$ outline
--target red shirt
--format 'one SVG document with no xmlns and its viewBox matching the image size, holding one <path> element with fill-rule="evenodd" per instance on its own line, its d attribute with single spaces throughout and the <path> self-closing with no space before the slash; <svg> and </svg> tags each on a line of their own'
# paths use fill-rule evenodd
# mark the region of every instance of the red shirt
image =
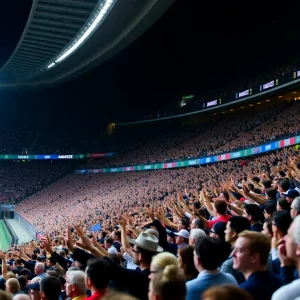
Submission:
<svg viewBox="0 0 300 300">
<path fill-rule="evenodd" d="M 87 297 L 83 300 L 98 300 L 103 299 L 101 298 L 105 295 L 106 291 L 100 291 L 102 292 L 97 291 L 90 296 L 91 297 Z"/>
<path fill-rule="evenodd" d="M 228 214 L 224 215 L 222 215 L 215 219 L 211 221 L 208 221 L 208 228 L 211 229 L 215 224 L 219 222 L 223 222 L 227 223 L 228 221 L 232 216 Z"/>
</svg>

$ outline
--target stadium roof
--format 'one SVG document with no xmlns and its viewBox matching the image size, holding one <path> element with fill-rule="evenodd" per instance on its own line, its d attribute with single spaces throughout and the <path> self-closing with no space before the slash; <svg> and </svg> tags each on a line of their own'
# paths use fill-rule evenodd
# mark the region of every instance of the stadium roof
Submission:
<svg viewBox="0 0 300 300">
<path fill-rule="evenodd" d="M 11 56 L 0 70 L 0 87 L 30 87 L 51 85 L 79 75 L 100 64 L 119 52 L 141 35 L 146 30 L 172 5 L 175 0 L 42 0 L 34 0 L 26 26 L 18 44 Z"/>
</svg>

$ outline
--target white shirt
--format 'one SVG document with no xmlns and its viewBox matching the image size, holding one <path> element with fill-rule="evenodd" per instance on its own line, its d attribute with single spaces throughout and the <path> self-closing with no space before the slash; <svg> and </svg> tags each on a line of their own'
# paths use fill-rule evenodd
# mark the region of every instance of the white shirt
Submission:
<svg viewBox="0 0 300 300">
<path fill-rule="evenodd" d="M 118 253 L 117 249 L 113 246 L 111 246 L 111 247 L 107 249 L 107 252 L 110 254 L 117 254 Z"/>
<path fill-rule="evenodd" d="M 123 257 L 127 262 L 127 269 L 129 269 L 136 270 L 138 267 L 139 266 L 135 264 L 133 258 L 134 257 L 131 257 L 126 251 L 123 255 Z"/>
</svg>

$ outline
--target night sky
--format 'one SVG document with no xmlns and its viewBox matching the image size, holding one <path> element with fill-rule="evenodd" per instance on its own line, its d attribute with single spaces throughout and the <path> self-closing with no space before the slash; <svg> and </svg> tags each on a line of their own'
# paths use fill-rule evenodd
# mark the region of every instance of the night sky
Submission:
<svg viewBox="0 0 300 300">
<path fill-rule="evenodd" d="M 223 90 L 227 87 L 246 80 L 249 76 L 253 76 L 288 62 L 299 56 L 299 47 L 300 43 L 296 1 L 286 1 L 279 5 L 272 1 L 222 1 L 178 0 L 155 25 L 125 50 L 92 71 L 73 80 L 50 89 L 29 91 L 17 90 L 0 91 L 0 116 L 40 122 L 62 121 L 66 124 L 80 119 L 82 123 L 100 123 L 157 110 L 161 107 L 175 106 L 183 95 L 195 94 L 199 97 L 217 89 Z M 30 1 L 19 0 L 20 6 L 19 12 L 14 11 L 15 4 L 11 3 L 9 8 L 0 7 L 2 19 L 0 17 L 0 64 L 8 58 L 16 45 L 25 25 L 30 9 Z M 89 91 L 89 96 L 85 95 Z"/>
</svg>

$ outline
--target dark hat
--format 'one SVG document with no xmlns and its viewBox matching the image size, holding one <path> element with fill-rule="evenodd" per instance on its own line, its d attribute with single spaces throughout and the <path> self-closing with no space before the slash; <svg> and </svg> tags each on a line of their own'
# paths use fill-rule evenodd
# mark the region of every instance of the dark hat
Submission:
<svg viewBox="0 0 300 300">
<path fill-rule="evenodd" d="M 282 195 L 289 198 L 293 198 L 293 199 L 299 196 L 299 192 L 298 191 L 294 189 L 290 189 L 287 193 L 283 193 Z"/>
<path fill-rule="evenodd" d="M 211 232 L 216 234 L 220 237 L 219 238 L 224 240 L 225 238 L 225 231 L 227 223 L 223 222 L 218 222 L 215 224 L 214 225 L 210 231 Z"/>
<path fill-rule="evenodd" d="M 27 284 L 27 288 L 29 289 L 36 290 L 40 290 L 40 282 L 38 282 L 31 284 Z"/>
</svg>

